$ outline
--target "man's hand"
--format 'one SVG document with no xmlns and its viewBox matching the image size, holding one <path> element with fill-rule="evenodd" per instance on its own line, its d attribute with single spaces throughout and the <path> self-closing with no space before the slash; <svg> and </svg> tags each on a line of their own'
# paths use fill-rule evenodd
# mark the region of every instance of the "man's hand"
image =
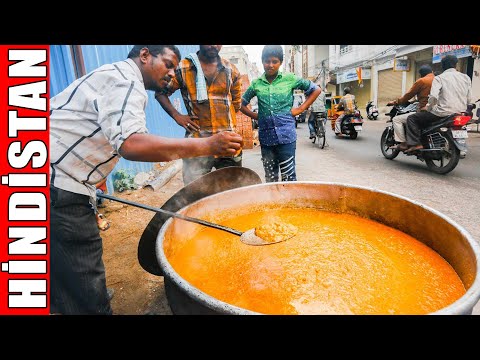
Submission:
<svg viewBox="0 0 480 360">
<path fill-rule="evenodd" d="M 179 114 L 181 115 L 178 115 L 174 118 L 177 123 L 191 133 L 200 130 L 200 128 L 196 121 L 198 120 L 198 116 L 193 116 L 185 115 Z"/>
<path fill-rule="evenodd" d="M 390 106 L 391 106 L 395 105 L 395 101 L 390 101 L 385 105 Z"/>
<path fill-rule="evenodd" d="M 211 136 L 208 138 L 209 144 L 213 155 L 224 156 L 232 156 L 239 152 L 243 145 L 243 138 L 238 134 L 234 132 L 230 131 L 224 131 Z"/>
<path fill-rule="evenodd" d="M 295 107 L 297 108 L 292 108 L 291 111 L 291 113 L 294 117 L 302 113 L 304 111 L 300 108 L 302 107 Z"/>
</svg>

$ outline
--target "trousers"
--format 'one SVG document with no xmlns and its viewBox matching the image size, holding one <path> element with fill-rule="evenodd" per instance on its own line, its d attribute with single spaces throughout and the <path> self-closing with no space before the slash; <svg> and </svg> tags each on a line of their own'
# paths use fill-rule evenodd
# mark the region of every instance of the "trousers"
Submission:
<svg viewBox="0 0 480 360">
<path fill-rule="evenodd" d="M 50 245 L 51 259 L 51 312 L 68 315 L 111 315 L 112 311 L 107 293 L 104 263 L 102 259 L 103 251 L 102 240 L 100 236 L 93 207 L 89 196 L 66 191 L 52 186 L 50 187 L 51 201 L 50 205 L 51 223 Z"/>
<path fill-rule="evenodd" d="M 296 181 L 295 157 L 296 145 L 296 141 L 288 144 L 282 144 L 270 146 L 261 146 L 261 152 L 265 175 L 266 182 L 278 182 L 279 178 L 279 173 L 280 171 L 282 181 Z"/>
</svg>

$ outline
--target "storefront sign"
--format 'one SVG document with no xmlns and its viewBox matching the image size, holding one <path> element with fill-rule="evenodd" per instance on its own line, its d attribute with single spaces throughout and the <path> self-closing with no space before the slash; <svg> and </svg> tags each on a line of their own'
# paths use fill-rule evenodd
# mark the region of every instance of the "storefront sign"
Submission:
<svg viewBox="0 0 480 360">
<path fill-rule="evenodd" d="M 337 84 L 345 83 L 346 82 L 356 81 L 360 78 L 358 76 L 359 72 L 361 75 L 361 79 L 363 80 L 372 78 L 371 77 L 371 70 L 369 69 L 361 68 L 361 72 L 358 71 L 358 68 L 353 68 L 346 71 L 338 73 L 337 76 Z"/>
<path fill-rule="evenodd" d="M 441 60 L 441 58 L 447 55 L 454 55 L 458 58 L 461 58 L 471 56 L 472 54 L 468 45 L 435 45 L 433 48 L 433 52 L 432 63 L 439 63 Z"/>
<path fill-rule="evenodd" d="M 396 71 L 410 71 L 410 59 L 400 59 L 396 58 L 394 59 L 394 63 L 393 70 Z"/>
</svg>

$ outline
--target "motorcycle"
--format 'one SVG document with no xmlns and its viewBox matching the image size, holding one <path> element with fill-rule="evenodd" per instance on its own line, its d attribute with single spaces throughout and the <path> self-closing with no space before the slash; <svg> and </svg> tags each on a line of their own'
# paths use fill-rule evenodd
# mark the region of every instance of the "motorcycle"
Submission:
<svg viewBox="0 0 480 360">
<path fill-rule="evenodd" d="M 341 128 L 341 134 L 346 135 L 350 137 L 350 139 L 355 139 L 358 137 L 358 133 L 362 130 L 362 126 L 364 121 L 359 110 L 355 110 L 354 114 L 347 115 L 342 119 Z M 335 122 L 338 117 L 344 112 L 340 111 L 337 115 L 332 118 L 331 121 L 332 130 L 336 131 L 335 130 Z"/>
<path fill-rule="evenodd" d="M 477 109 L 476 113 L 477 119 L 475 120 L 474 121 L 472 117 L 472 120 L 470 122 L 470 124 L 480 124 L 480 105 Z M 480 99 L 478 99 L 478 100 L 474 102 L 476 103 L 480 103 Z M 476 106 L 472 108 L 472 110 L 473 112 L 473 108 L 477 107 Z"/>
<path fill-rule="evenodd" d="M 468 136 L 466 124 L 470 121 L 473 115 L 474 104 L 469 104 L 466 112 L 451 115 L 440 119 L 432 123 L 427 127 L 421 130 L 421 141 L 423 148 L 410 153 L 404 153 L 408 156 L 415 155 L 420 161 L 424 161 L 429 169 L 438 174 L 446 174 L 452 171 L 457 165 L 460 159 L 465 157 L 467 153 L 467 147 L 466 140 Z M 396 158 L 401 150 L 397 149 L 398 142 L 395 141 L 394 135 L 393 118 L 398 115 L 416 112 L 418 101 L 405 106 L 401 105 L 394 105 L 391 111 L 385 115 L 390 116 L 390 120 L 387 120 L 387 126 L 382 134 L 380 144 L 382 153 L 386 159 L 392 160 Z"/>
<path fill-rule="evenodd" d="M 377 108 L 373 101 L 369 101 L 366 105 L 366 110 L 367 118 L 370 120 L 377 120 L 379 113 Z"/>
</svg>

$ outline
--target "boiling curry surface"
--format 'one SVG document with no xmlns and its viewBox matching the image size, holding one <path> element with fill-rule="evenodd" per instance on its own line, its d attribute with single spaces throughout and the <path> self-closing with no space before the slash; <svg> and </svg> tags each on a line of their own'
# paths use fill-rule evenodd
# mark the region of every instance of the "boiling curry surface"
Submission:
<svg viewBox="0 0 480 360">
<path fill-rule="evenodd" d="M 167 258 L 177 273 L 191 284 L 212 297 L 242 308 L 265 314 L 424 314 L 436 311 L 454 302 L 466 292 L 464 285 L 452 267 L 437 253 L 419 241 L 395 229 L 361 217 L 312 209 L 271 209 L 237 217 L 220 223 L 243 231 L 274 222 L 294 225 L 297 230 L 296 236 L 284 242 L 263 246 L 250 246 L 240 242 L 239 237 L 219 230 L 199 226 L 199 232 L 173 251 L 166 251 Z"/>
</svg>

